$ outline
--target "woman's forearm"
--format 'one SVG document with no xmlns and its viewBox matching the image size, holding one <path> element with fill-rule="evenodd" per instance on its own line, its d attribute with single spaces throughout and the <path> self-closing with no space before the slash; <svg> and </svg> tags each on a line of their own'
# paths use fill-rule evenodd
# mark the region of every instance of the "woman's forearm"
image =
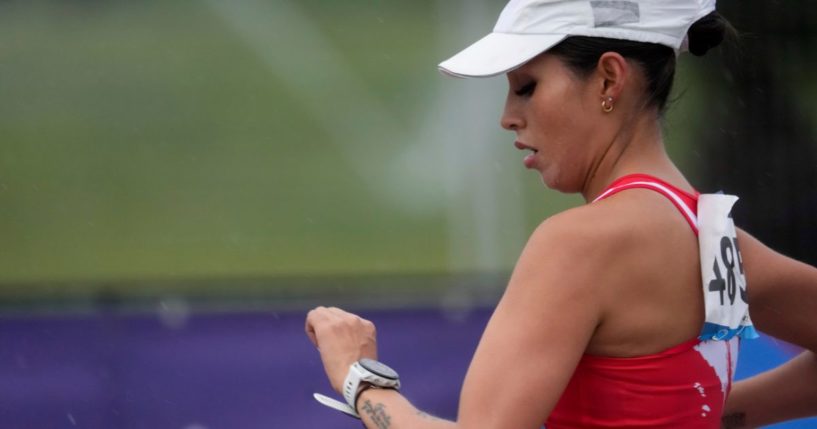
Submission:
<svg viewBox="0 0 817 429">
<path fill-rule="evenodd" d="M 742 428 L 752 428 L 783 421 L 817 415 L 817 354 L 808 350 L 782 366 L 735 384 L 726 402 L 722 424 L 725 429 Z"/>
<path fill-rule="evenodd" d="M 455 423 L 431 416 L 417 409 L 404 397 L 398 391 L 382 389 L 369 389 L 360 394 L 356 408 L 366 428 L 371 429 L 453 429 L 457 427 Z"/>
</svg>

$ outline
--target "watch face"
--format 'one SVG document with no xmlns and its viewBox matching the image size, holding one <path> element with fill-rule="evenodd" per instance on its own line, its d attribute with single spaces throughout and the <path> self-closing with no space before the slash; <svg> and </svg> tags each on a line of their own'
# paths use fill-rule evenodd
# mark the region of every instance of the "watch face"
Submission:
<svg viewBox="0 0 817 429">
<path fill-rule="evenodd" d="M 397 373 L 392 369 L 386 365 L 380 362 L 370 359 L 364 358 L 359 360 L 360 365 L 364 368 L 382 377 L 389 379 L 396 380 L 399 378 Z"/>
</svg>

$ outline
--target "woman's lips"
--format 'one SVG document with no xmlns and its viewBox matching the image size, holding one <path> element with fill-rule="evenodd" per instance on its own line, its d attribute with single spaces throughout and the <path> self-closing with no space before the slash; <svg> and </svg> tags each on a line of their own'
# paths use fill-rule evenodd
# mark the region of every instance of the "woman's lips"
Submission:
<svg viewBox="0 0 817 429">
<path fill-rule="evenodd" d="M 535 156 L 538 151 L 534 148 L 519 141 L 515 141 L 514 144 L 515 147 L 520 150 L 528 150 L 533 151 L 524 158 L 523 162 L 526 168 L 530 169 L 534 167 L 535 163 Z"/>
</svg>

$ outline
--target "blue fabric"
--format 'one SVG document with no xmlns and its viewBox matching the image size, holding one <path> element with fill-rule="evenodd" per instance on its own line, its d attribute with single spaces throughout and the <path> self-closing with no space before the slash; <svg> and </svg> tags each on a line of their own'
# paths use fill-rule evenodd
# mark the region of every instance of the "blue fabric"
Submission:
<svg viewBox="0 0 817 429">
<path fill-rule="evenodd" d="M 752 325 L 742 326 L 732 329 L 727 326 L 706 322 L 698 338 L 705 341 L 712 340 L 725 341 L 737 336 L 743 339 L 755 339 L 760 336 Z"/>
</svg>

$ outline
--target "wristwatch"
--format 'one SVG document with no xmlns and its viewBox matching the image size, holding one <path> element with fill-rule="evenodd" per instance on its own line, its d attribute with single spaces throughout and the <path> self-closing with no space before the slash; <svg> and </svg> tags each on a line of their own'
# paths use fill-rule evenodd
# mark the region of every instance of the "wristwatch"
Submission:
<svg viewBox="0 0 817 429">
<path fill-rule="evenodd" d="M 343 385 L 343 396 L 349 406 L 355 409 L 358 393 L 364 382 L 379 388 L 383 388 L 399 390 L 400 386 L 399 376 L 395 371 L 383 363 L 370 359 L 364 358 L 352 364 Z"/>
<path fill-rule="evenodd" d="M 357 398 L 362 389 L 367 385 L 383 389 L 388 389 L 399 390 L 401 384 L 397 372 L 383 363 L 370 359 L 364 358 L 352 364 L 346 377 L 343 386 L 343 396 L 347 404 L 345 404 L 317 393 L 314 394 L 315 399 L 322 404 L 360 419 L 355 407 Z"/>
</svg>

